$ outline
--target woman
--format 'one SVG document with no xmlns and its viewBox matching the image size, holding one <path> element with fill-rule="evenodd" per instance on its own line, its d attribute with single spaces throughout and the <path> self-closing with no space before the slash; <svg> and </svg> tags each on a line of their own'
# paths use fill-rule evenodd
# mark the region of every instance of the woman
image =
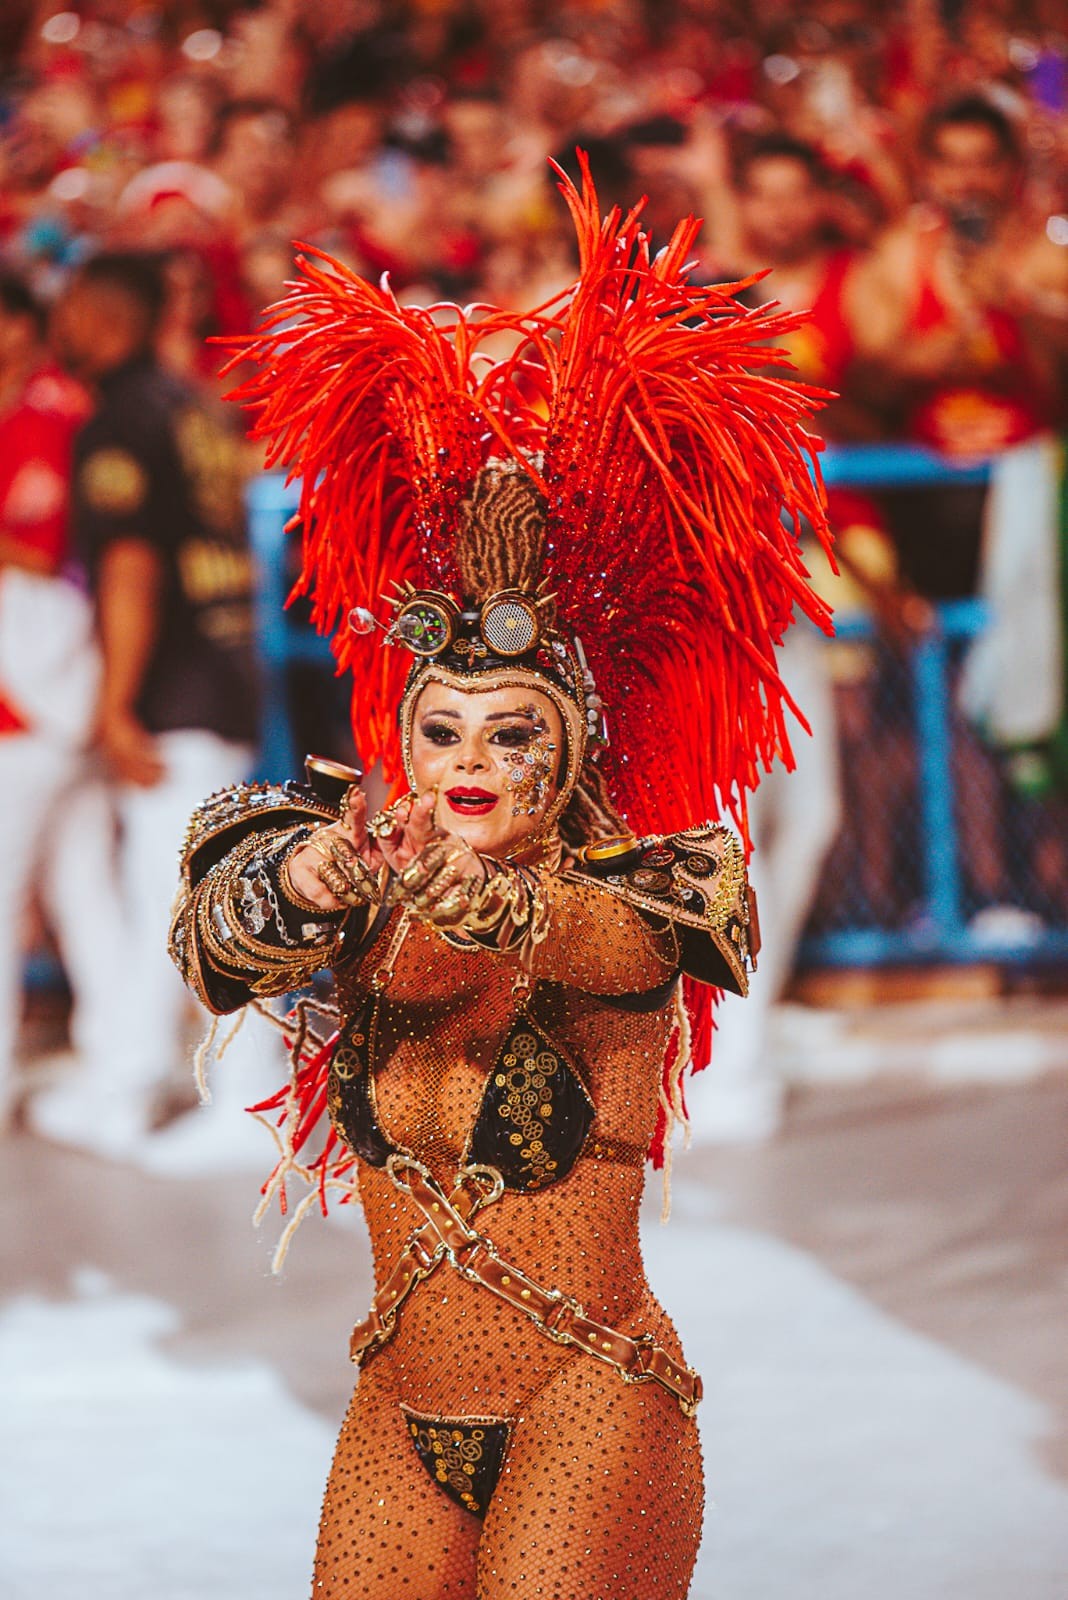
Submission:
<svg viewBox="0 0 1068 1600">
<path fill-rule="evenodd" d="M 311 267 L 246 353 L 262 368 L 245 388 L 262 435 L 302 474 L 305 575 L 324 629 L 347 617 L 335 640 L 342 665 L 354 668 L 356 742 L 366 756 L 401 762 L 407 793 L 373 819 L 356 783 L 338 806 L 294 786 L 223 792 L 192 821 L 171 952 L 212 1011 L 292 990 L 332 966 L 341 1026 L 329 1050 L 297 1041 L 281 1176 L 292 1170 L 325 1103 L 333 1129 L 306 1173 L 321 1189 L 353 1172 L 375 1251 L 376 1298 L 351 1340 L 361 1374 L 326 1489 L 313 1592 L 328 1597 L 536 1596 L 664 1600 L 687 1594 L 701 1528 L 701 1463 L 694 1413 L 701 1389 L 643 1275 L 637 1225 L 644 1159 L 669 1138 L 695 1014 L 704 1034 L 710 993 L 745 989 L 750 917 L 742 850 L 727 827 L 692 820 L 712 813 L 785 744 L 773 653 L 796 599 L 815 617 L 787 519 L 822 517 L 805 458 L 805 395 L 745 372 L 750 345 L 782 330 L 774 316 L 738 314 L 725 293 L 685 283 L 692 223 L 651 263 L 635 217 L 601 221 L 589 185 L 565 192 L 579 226 L 582 275 L 564 304 L 525 318 L 409 310 L 340 269 Z M 374 608 L 387 581 L 398 585 L 384 645 L 376 640 Z M 513 354 L 482 363 L 477 346 L 511 328 Z M 595 670 L 622 736 L 609 750 Z M 635 826 L 653 825 L 639 842 L 608 797 L 611 782 Z M 396 725 L 366 693 L 372 682 L 400 709 Z"/>
</svg>

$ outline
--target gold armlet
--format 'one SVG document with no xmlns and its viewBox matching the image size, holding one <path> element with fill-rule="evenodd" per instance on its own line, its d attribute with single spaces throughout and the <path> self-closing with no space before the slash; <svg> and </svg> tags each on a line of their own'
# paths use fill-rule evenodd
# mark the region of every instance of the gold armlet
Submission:
<svg viewBox="0 0 1068 1600">
<path fill-rule="evenodd" d="M 273 843 L 278 844 L 291 829 L 273 836 L 258 835 L 243 842 L 206 876 L 196 902 L 197 930 L 206 956 L 222 970 L 238 974 L 258 993 L 281 993 L 304 985 L 318 971 L 330 964 L 337 950 L 340 928 L 330 928 L 330 914 L 315 907 L 316 922 L 303 928 L 308 942 L 295 940 L 285 928 L 268 883 L 260 885 L 264 894 L 261 932 L 272 926 L 279 936 L 277 942 L 257 937 L 238 907 L 249 895 L 245 875 L 253 858 Z M 329 930 L 333 937 L 323 937 Z"/>
<path fill-rule="evenodd" d="M 168 940 L 168 951 L 184 982 L 205 1009 L 216 1016 L 224 1014 L 231 1007 L 219 1005 L 210 985 L 206 969 L 227 980 L 248 985 L 248 975 L 230 961 L 222 958 L 215 949 L 206 946 L 199 919 L 204 892 L 203 879 L 193 890 L 184 892 L 173 915 Z"/>
</svg>

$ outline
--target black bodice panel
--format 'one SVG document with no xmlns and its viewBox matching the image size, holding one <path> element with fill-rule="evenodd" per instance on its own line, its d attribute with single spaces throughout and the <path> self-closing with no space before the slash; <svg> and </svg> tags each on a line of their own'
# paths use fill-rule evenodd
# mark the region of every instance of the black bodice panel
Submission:
<svg viewBox="0 0 1068 1600">
<path fill-rule="evenodd" d="M 486 1082 L 480 1106 L 463 1155 L 464 1162 L 492 1166 L 500 1172 L 507 1188 L 523 1192 L 535 1191 L 567 1176 L 581 1151 L 596 1110 L 573 1064 L 527 1013 L 521 1013 L 513 1022 Z M 398 1149 L 380 1126 L 374 1101 L 369 1050 L 373 1000 L 345 1025 L 332 1061 L 330 1076 L 330 1113 L 337 1132 L 357 1155 L 372 1166 L 382 1167 Z"/>
</svg>

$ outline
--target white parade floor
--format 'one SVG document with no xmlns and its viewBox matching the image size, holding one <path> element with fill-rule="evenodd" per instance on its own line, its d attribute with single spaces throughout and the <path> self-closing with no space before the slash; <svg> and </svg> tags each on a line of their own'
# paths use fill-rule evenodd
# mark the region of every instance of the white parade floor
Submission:
<svg viewBox="0 0 1068 1600">
<path fill-rule="evenodd" d="M 677 1157 L 672 1223 L 660 1227 L 658 1183 L 650 1184 L 645 1246 L 649 1270 L 707 1384 L 701 1415 L 710 1500 L 693 1600 L 1065 1600 L 1068 1595 L 1068 1343 L 1065 1339 L 1068 1075 L 1055 1071 L 1007 1086 L 947 1086 L 907 1079 L 807 1089 L 784 1136 L 766 1149 L 691 1152 Z M 363 1238 L 355 1225 L 306 1223 L 281 1283 L 267 1275 L 269 1244 L 247 1227 L 257 1183 L 249 1176 L 166 1180 L 48 1146 L 22 1133 L 0 1143 L 4 1172 L 0 1330 L 0 1595 L 24 1600 L 304 1600 L 322 1483 L 351 1374 L 343 1355 L 348 1328 L 367 1300 L 368 1274 Z"/>
</svg>

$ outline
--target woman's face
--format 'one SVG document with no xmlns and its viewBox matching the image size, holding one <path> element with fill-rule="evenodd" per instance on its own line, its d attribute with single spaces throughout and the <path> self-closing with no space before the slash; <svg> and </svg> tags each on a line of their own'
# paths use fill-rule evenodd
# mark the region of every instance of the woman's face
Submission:
<svg viewBox="0 0 1068 1600">
<path fill-rule="evenodd" d="M 547 695 L 525 688 L 500 688 L 468 693 L 432 681 L 420 693 L 413 717 L 411 759 L 416 790 L 420 795 L 436 785 L 438 793 L 434 822 L 442 829 L 460 835 L 476 850 L 497 857 L 516 850 L 524 839 L 540 831 L 546 813 L 556 796 L 564 749 L 563 723 L 560 713 Z"/>
</svg>

